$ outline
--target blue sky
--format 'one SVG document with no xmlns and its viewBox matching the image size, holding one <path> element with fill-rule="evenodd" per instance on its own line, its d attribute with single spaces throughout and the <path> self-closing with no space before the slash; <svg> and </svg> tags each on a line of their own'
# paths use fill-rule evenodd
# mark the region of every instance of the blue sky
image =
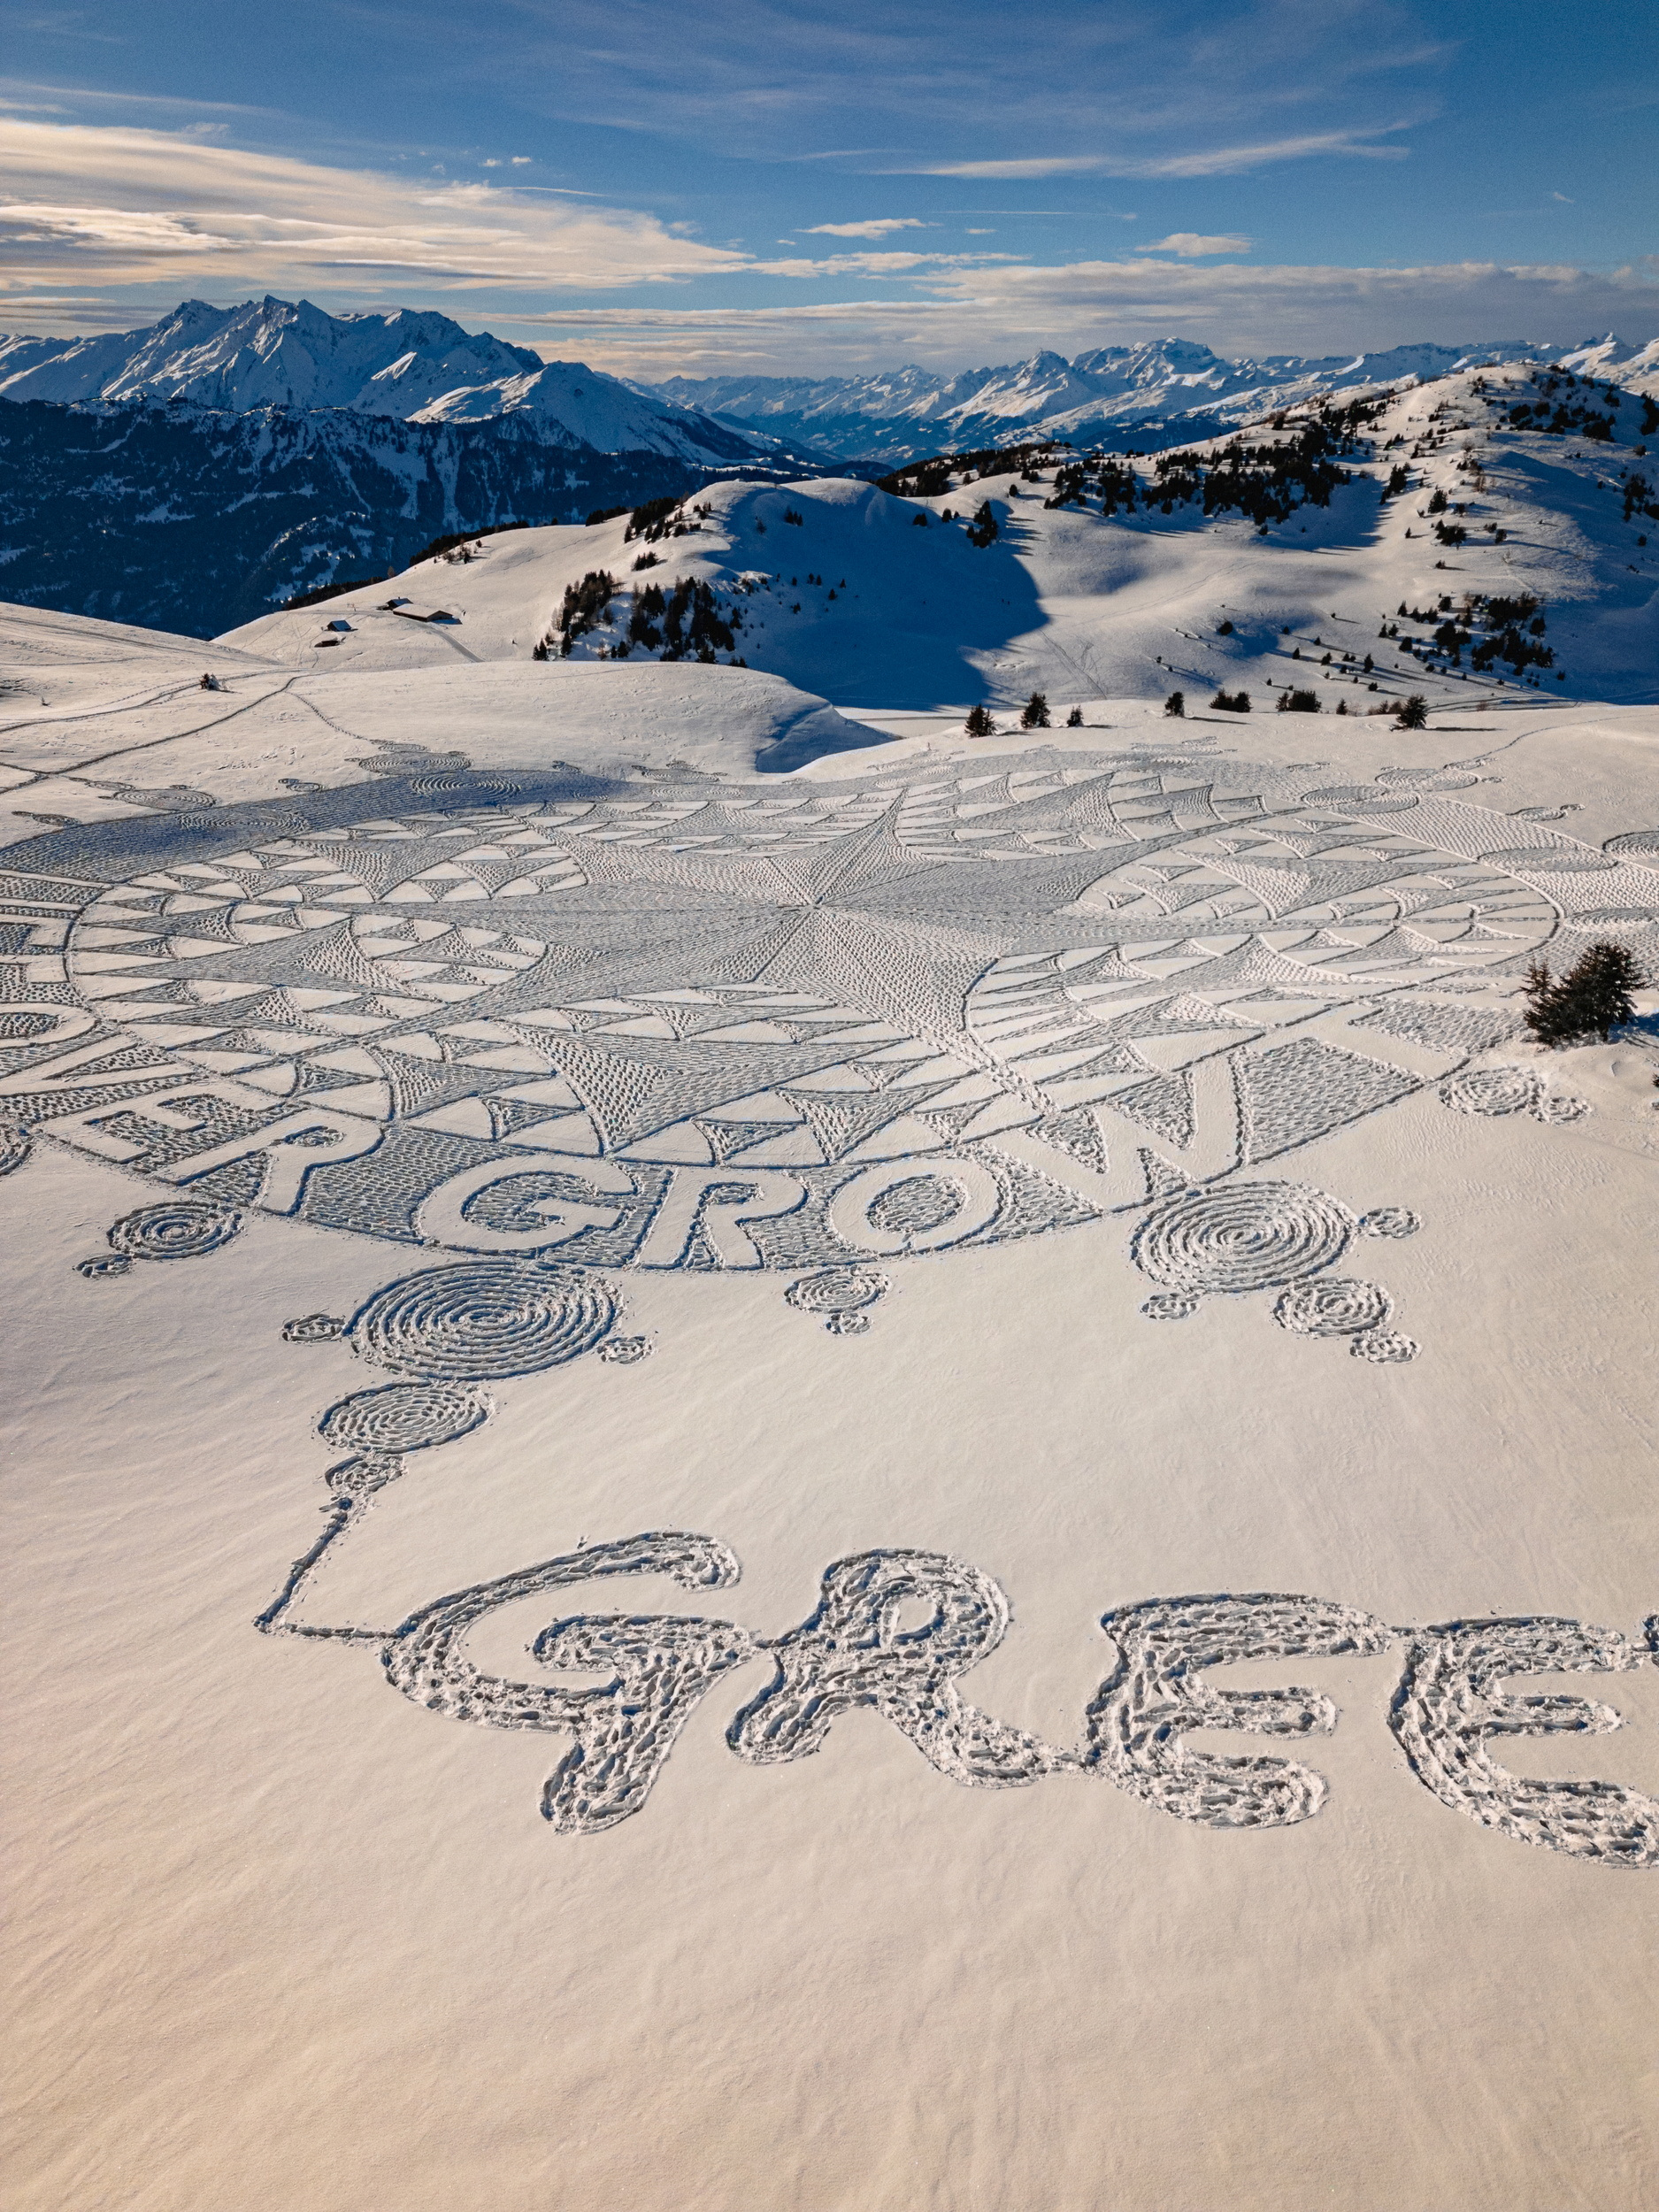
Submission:
<svg viewBox="0 0 1659 2212">
<path fill-rule="evenodd" d="M 260 8 L 182 0 L 0 7 L 0 327 L 50 331 L 128 326 L 191 295 L 222 304 L 269 290 L 339 309 L 394 303 L 441 307 L 464 323 L 632 374 L 864 371 L 913 359 L 943 368 L 1175 334 L 1233 351 L 1332 351 L 1410 342 L 1659 334 L 1659 12 L 1649 0 L 1424 6 L 1392 0 L 1245 0 L 1232 6 L 1067 0 L 1046 6 L 662 0 L 276 0 Z"/>
</svg>

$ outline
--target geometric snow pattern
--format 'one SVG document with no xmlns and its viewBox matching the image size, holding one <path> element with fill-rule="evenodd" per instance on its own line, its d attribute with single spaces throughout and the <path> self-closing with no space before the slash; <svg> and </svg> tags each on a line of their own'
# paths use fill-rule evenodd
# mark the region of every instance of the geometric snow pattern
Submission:
<svg viewBox="0 0 1659 2212">
<path fill-rule="evenodd" d="M 1114 1116 L 1206 1174 L 1295 1147 L 1409 1094 L 1426 1079 L 1389 1054 L 1471 1056 L 1508 1033 L 1508 1011 L 1402 995 L 1515 972 L 1557 927 L 1556 911 L 1470 833 L 1456 851 L 1416 835 L 1409 788 L 1380 817 L 1333 787 L 1313 809 L 1293 777 L 1182 753 L 1040 751 L 917 772 L 909 764 L 785 787 L 671 769 L 622 783 L 565 768 L 472 775 L 465 762 L 384 748 L 369 782 L 186 816 L 70 826 L 38 844 L 43 872 L 17 877 L 24 899 L 64 914 L 68 939 L 50 974 L 35 924 L 8 975 L 56 1011 L 40 1034 L 4 1038 L 7 1115 L 190 1192 L 442 1248 L 699 1270 L 853 1263 L 1031 1233 L 1147 1199 L 1105 1133 Z M 1295 1033 L 1348 1004 L 1376 1045 L 1372 1058 Z"/>
<path fill-rule="evenodd" d="M 1312 1038 L 1303 1038 L 1263 1052 L 1244 1056 L 1243 1108 L 1248 1159 L 1256 1162 L 1310 1141 L 1420 1088 L 1419 1079 L 1396 1068 L 1344 1051 Z"/>
</svg>

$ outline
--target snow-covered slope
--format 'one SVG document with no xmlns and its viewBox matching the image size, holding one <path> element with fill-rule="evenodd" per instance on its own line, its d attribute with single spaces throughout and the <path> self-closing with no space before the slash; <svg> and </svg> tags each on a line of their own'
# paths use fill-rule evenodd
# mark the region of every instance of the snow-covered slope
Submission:
<svg viewBox="0 0 1659 2212">
<path fill-rule="evenodd" d="M 228 413 L 276 406 L 304 410 L 342 409 L 421 421 L 471 421 L 524 411 L 565 437 L 602 451 L 649 451 L 700 462 L 723 462 L 772 450 L 773 440 L 713 424 L 697 411 L 574 363 L 545 364 L 532 351 L 462 327 L 440 313 L 396 310 L 332 316 L 307 302 L 293 303 L 269 296 L 224 311 L 191 300 L 160 322 L 139 331 L 74 340 L 0 336 L 0 398 L 61 402 L 180 400 Z"/>
<path fill-rule="evenodd" d="M 1659 970 L 1659 710 L 1445 683 L 1430 727 L 1274 713 L 1164 718 L 1152 654 L 1286 650 L 1269 609 L 1359 646 L 1384 595 L 1493 584 L 1517 546 L 1613 620 L 1607 493 L 1632 442 L 1489 434 L 1481 493 L 1455 465 L 1482 395 L 1455 379 L 1371 428 L 1416 480 L 1379 528 L 1374 479 L 1279 530 L 1043 507 L 1056 487 L 993 482 L 994 544 L 854 484 L 698 498 L 682 537 L 564 530 L 410 580 L 443 626 L 361 609 L 334 649 L 265 625 L 266 653 L 0 608 L 0 1275 L 6 1322 L 4 1592 L 9 2077 L 31 2122 L 7 2147 L 11 2212 L 1634 2212 L 1659 2202 L 1650 2069 L 1659 1820 L 1659 1524 L 1652 1507 L 1657 992 L 1612 1039 L 1546 1052 L 1522 1033 L 1527 970 L 1608 945 Z M 749 596 L 742 641 L 839 662 L 843 687 L 933 669 L 976 685 L 993 637 L 1122 654 L 1133 695 L 1089 702 L 1088 727 L 966 739 L 959 715 L 883 745 L 774 674 L 680 661 L 522 657 L 574 560 L 627 569 L 641 549 Z M 1495 551 L 1424 548 L 1425 479 L 1512 515 L 1532 517 Z M 1251 610 L 1251 639 L 1214 638 L 1218 592 Z"/>
<path fill-rule="evenodd" d="M 1659 343 L 1632 349 L 1610 335 L 1569 355 L 1523 340 L 1458 347 L 1417 343 L 1369 354 L 1226 359 L 1202 344 L 1175 339 L 1131 347 L 1103 347 L 1068 358 L 1045 351 L 1014 365 L 972 370 L 947 379 L 914 366 L 866 377 L 671 379 L 655 388 L 683 404 L 849 457 L 911 458 L 948 447 L 966 449 L 1039 434 L 1087 442 L 1146 432 L 1155 444 L 1169 444 L 1344 387 L 1446 376 L 1469 364 L 1563 359 L 1583 373 L 1613 378 L 1638 391 L 1651 390 L 1659 370 Z"/>
<path fill-rule="evenodd" d="M 1104 515 L 1096 480 L 1079 503 L 1058 506 L 1056 470 L 1001 474 L 911 501 L 851 479 L 707 487 L 652 541 L 621 518 L 588 528 L 525 532 L 488 541 L 470 562 L 429 563 L 372 590 L 247 626 L 228 641 L 295 664 L 421 665 L 465 651 L 483 659 L 526 656 L 541 638 L 572 662 L 649 658 L 674 649 L 665 613 L 678 585 L 707 590 L 701 641 L 693 599 L 681 593 L 680 650 L 735 657 L 858 709 L 987 702 L 1007 710 L 1041 688 L 1055 706 L 1183 688 L 1197 706 L 1218 686 L 1250 690 L 1257 711 L 1286 685 L 1316 690 L 1325 710 L 1359 713 L 1421 690 L 1434 703 L 1471 707 L 1509 695 L 1652 699 L 1659 689 L 1659 470 L 1645 453 L 1651 405 L 1571 377 L 1548 380 L 1519 367 L 1452 377 L 1386 401 L 1334 465 L 1349 477 L 1322 506 L 1305 500 L 1263 526 L 1235 510 L 1206 514 L 1168 463 L 1141 462 L 1136 507 Z M 615 586 L 597 619 L 563 623 L 565 593 L 595 574 Z M 1286 454 L 1314 418 L 1302 414 L 1261 435 L 1268 449 Z M 995 543 L 970 542 L 968 519 L 986 504 L 998 526 Z M 402 597 L 457 618 L 431 626 L 387 607 Z M 1516 427 L 1517 410 L 1542 398 L 1545 412 Z M 1505 603 L 1537 602 L 1517 618 Z"/>
</svg>

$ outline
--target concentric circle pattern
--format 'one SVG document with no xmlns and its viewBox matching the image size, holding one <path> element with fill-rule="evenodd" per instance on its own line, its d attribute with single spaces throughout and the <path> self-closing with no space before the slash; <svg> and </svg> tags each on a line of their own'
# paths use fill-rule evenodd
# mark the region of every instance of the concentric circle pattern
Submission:
<svg viewBox="0 0 1659 2212">
<path fill-rule="evenodd" d="M 1376 1363 L 1404 1363 L 1416 1358 L 1419 1348 L 1414 1340 L 1399 1333 L 1380 1330 L 1355 1336 L 1349 1348 L 1353 1355 Z"/>
<path fill-rule="evenodd" d="M 1582 1098 L 1564 1094 L 1552 1094 L 1545 1091 L 1538 1098 L 1532 1110 L 1534 1118 L 1547 1125 L 1565 1125 L 1582 1119 L 1592 1110 L 1589 1102 Z"/>
<path fill-rule="evenodd" d="M 319 1423 L 319 1432 L 332 1445 L 374 1455 L 395 1455 L 443 1444 L 478 1427 L 489 1417 L 490 1405 L 484 1396 L 458 1384 L 424 1382 L 396 1383 L 352 1395 L 331 1407 Z"/>
<path fill-rule="evenodd" d="M 1535 1105 L 1540 1088 L 1540 1079 L 1535 1070 L 1515 1064 L 1466 1071 L 1443 1085 L 1440 1094 L 1443 1103 L 1455 1110 L 1483 1117 L 1500 1117 L 1529 1110 Z"/>
<path fill-rule="evenodd" d="M 332 1340 L 344 1334 L 345 1322 L 340 1317 L 319 1311 L 289 1319 L 283 1326 L 282 1334 L 285 1342 L 311 1343 Z"/>
<path fill-rule="evenodd" d="M 877 1302 L 889 1287 L 887 1277 L 873 1270 L 848 1269 L 827 1271 L 801 1279 L 789 1286 L 785 1294 L 787 1302 L 798 1310 L 821 1316 L 844 1315 L 856 1312 Z"/>
<path fill-rule="evenodd" d="M 1310 1186 L 1278 1181 L 1234 1184 L 1217 1189 L 1191 1189 L 1158 1209 L 1142 1223 L 1133 1241 L 1131 1253 L 1144 1273 L 1179 1294 L 1248 1293 L 1291 1282 L 1330 1266 L 1343 1255 L 1358 1226 L 1356 1217 L 1339 1200 Z"/>
<path fill-rule="evenodd" d="M 241 1233 L 243 1217 L 239 1212 L 200 1201 L 176 1198 L 137 1210 L 119 1219 L 107 1231 L 108 1240 L 114 1252 L 129 1259 L 167 1260 L 196 1257 L 219 1248 Z"/>
<path fill-rule="evenodd" d="M 506 1258 L 459 1263 L 403 1278 L 377 1292 L 352 1318 L 346 1333 L 356 1351 L 376 1363 L 434 1381 L 504 1379 L 560 1365 L 595 1348 L 610 1331 L 617 1317 L 617 1296 L 603 1279 L 568 1270 Z"/>
<path fill-rule="evenodd" d="M 1381 1286 L 1361 1279 L 1322 1276 L 1290 1286 L 1279 1295 L 1273 1315 L 1279 1325 L 1297 1334 L 1317 1336 L 1356 1335 L 1385 1326 L 1393 1314 L 1393 1299 Z"/>
<path fill-rule="evenodd" d="M 1402 1207 L 1385 1207 L 1370 1210 L 1361 1217 L 1359 1225 L 1362 1233 L 1371 1238 L 1402 1239 L 1415 1234 L 1421 1225 L 1419 1217 L 1411 1209 Z"/>
<path fill-rule="evenodd" d="M 616 1335 L 612 1334 L 598 1348 L 598 1356 L 610 1364 L 625 1366 L 636 1364 L 649 1356 L 653 1348 L 651 1339 L 643 1335 Z"/>
</svg>

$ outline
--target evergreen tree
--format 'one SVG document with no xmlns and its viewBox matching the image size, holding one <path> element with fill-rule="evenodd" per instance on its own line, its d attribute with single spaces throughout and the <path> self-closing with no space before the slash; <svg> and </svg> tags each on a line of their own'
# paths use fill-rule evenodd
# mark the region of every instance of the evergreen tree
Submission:
<svg viewBox="0 0 1659 2212">
<path fill-rule="evenodd" d="M 1179 689 L 1171 693 L 1165 702 L 1164 710 L 1166 717 L 1179 718 L 1184 717 L 1185 710 L 1184 693 Z"/>
<path fill-rule="evenodd" d="M 1085 725 L 1081 706 L 1074 706 L 1068 715 L 1066 724 L 1067 728 L 1080 728 Z"/>
<path fill-rule="evenodd" d="M 1412 695 L 1401 704 L 1395 718 L 1395 727 L 1403 730 L 1420 730 L 1428 727 L 1428 710 L 1425 697 L 1422 695 Z"/>
<path fill-rule="evenodd" d="M 1536 1041 L 1548 1046 L 1564 1044 L 1592 1034 L 1606 1042 L 1612 1030 L 1636 1018 L 1631 992 L 1643 984 L 1642 972 L 1627 949 L 1606 940 L 1593 943 L 1563 978 L 1555 979 L 1541 957 L 1528 967 L 1524 992 L 1526 1026 Z"/>
<path fill-rule="evenodd" d="M 965 733 L 971 737 L 983 737 L 995 733 L 995 726 L 990 714 L 983 704 L 976 704 L 971 710 L 964 725 Z"/>
<path fill-rule="evenodd" d="M 1020 726 L 1024 729 L 1046 729 L 1051 726 L 1046 694 L 1040 691 L 1033 691 L 1020 716 Z"/>
</svg>

